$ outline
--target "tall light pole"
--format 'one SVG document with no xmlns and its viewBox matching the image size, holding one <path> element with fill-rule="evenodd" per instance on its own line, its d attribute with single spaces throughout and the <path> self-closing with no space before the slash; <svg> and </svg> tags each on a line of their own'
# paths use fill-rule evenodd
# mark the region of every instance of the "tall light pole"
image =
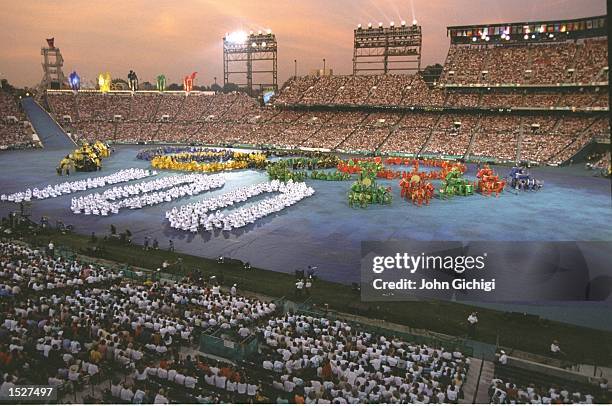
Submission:
<svg viewBox="0 0 612 406">
<path fill-rule="evenodd" d="M 323 58 L 323 76 L 325 76 L 326 66 L 326 60 L 327 59 Z"/>
<path fill-rule="evenodd" d="M 294 77 L 297 78 L 297 59 L 294 59 Z"/>
</svg>

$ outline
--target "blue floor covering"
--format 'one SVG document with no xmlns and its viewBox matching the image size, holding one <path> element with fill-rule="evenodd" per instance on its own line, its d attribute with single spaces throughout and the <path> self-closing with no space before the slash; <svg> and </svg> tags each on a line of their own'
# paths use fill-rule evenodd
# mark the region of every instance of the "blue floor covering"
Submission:
<svg viewBox="0 0 612 406">
<path fill-rule="evenodd" d="M 73 215 L 69 209 L 71 195 L 43 201 L 34 201 L 32 205 L 33 219 L 48 215 L 53 225 L 58 218 L 73 226 L 78 233 L 89 234 L 93 231 L 100 235 L 107 233 L 111 224 L 132 231 L 134 242 L 141 243 L 145 236 L 158 239 L 162 247 L 167 246 L 168 240 L 173 238 L 177 251 L 207 257 L 225 256 L 250 262 L 254 266 L 292 274 L 295 268 L 316 265 L 321 278 L 344 283 L 359 282 L 360 243 L 364 240 L 438 240 L 567 241 L 612 241 L 612 212 L 609 180 L 590 176 L 581 167 L 568 168 L 535 168 L 532 172 L 536 177 L 544 180 L 545 186 L 541 192 L 519 194 L 505 193 L 498 198 L 481 196 L 459 197 L 446 201 L 434 199 L 429 206 L 419 208 L 400 199 L 397 181 L 381 182 L 392 187 L 394 200 L 391 206 L 372 206 L 367 209 L 353 209 L 348 207 L 346 195 L 351 182 L 306 181 L 316 190 L 315 195 L 278 214 L 238 231 L 194 234 L 172 230 L 164 220 L 164 212 L 174 206 L 198 200 L 242 186 L 268 180 L 265 172 L 248 170 L 226 174 L 226 185 L 222 189 L 195 197 L 139 210 L 122 210 L 118 215 L 107 217 Z M 128 167 L 148 167 L 149 162 L 136 160 L 137 146 L 121 146 L 104 164 L 103 172 L 81 173 L 59 178 L 55 172 L 55 167 L 67 149 L 0 152 L 0 193 L 10 193 L 23 190 L 27 187 L 39 187 L 64 181 L 103 175 Z M 578 306 L 576 323 L 612 329 L 612 319 L 609 327 L 601 320 L 609 316 L 610 307 Z M 0 203 L 0 214 L 4 216 L 17 207 L 13 204 Z M 467 176 L 474 179 L 476 168 L 470 165 Z M 582 309 L 594 309 L 591 317 L 586 317 Z M 565 315 L 556 316 L 554 311 L 545 317 L 565 319 Z M 509 168 L 498 168 L 500 174 L 505 175 Z"/>
</svg>

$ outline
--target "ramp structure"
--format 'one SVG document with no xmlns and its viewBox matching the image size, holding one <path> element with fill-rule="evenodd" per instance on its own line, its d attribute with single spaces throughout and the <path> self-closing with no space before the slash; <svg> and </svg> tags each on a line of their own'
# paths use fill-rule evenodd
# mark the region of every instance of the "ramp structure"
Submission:
<svg viewBox="0 0 612 406">
<path fill-rule="evenodd" d="M 28 97 L 23 99 L 21 103 L 26 114 L 35 131 L 43 145 L 47 149 L 58 149 L 73 148 L 75 145 L 74 141 L 70 138 L 55 120 L 32 98 Z"/>
</svg>

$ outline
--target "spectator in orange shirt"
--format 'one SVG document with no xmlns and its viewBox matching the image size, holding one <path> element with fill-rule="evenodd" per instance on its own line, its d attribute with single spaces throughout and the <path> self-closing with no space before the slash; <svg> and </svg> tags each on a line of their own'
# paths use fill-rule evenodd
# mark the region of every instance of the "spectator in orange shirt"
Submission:
<svg viewBox="0 0 612 406">
<path fill-rule="evenodd" d="M 220 370 L 220 374 L 228 379 L 231 378 L 233 373 L 231 369 L 227 366 L 223 366 Z"/>
<path fill-rule="evenodd" d="M 90 360 L 92 363 L 99 364 L 102 359 L 102 354 L 98 351 L 98 347 L 99 346 L 95 345 L 90 352 Z"/>
<path fill-rule="evenodd" d="M 326 379 L 327 380 L 331 380 L 332 376 L 332 371 L 331 364 L 329 360 L 327 360 L 323 366 L 322 371 L 322 378 Z"/>
</svg>

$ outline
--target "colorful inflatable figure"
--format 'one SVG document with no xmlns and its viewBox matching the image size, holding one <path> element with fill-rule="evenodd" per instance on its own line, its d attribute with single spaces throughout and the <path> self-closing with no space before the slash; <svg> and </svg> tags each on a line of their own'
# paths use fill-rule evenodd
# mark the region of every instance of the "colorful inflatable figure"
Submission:
<svg viewBox="0 0 612 406">
<path fill-rule="evenodd" d="M 98 157 L 103 158 L 107 158 L 110 156 L 111 152 L 109 145 L 105 143 L 100 141 L 96 141 L 92 146 L 93 151 L 97 154 Z"/>
<path fill-rule="evenodd" d="M 184 86 L 184 90 L 186 93 L 190 93 L 192 91 L 195 78 L 198 72 L 194 72 L 190 75 L 188 75 L 184 77 L 183 86 Z"/>
<path fill-rule="evenodd" d="M 372 179 L 376 178 L 378 173 L 385 171 L 384 166 L 380 157 L 374 158 L 357 158 L 351 159 L 347 161 L 340 161 L 337 166 L 337 169 L 341 172 L 351 174 L 359 173 L 366 177 L 368 177 Z"/>
<path fill-rule="evenodd" d="M 294 170 L 298 169 L 305 170 L 327 169 L 337 167 L 341 160 L 335 155 L 325 155 L 318 157 L 300 157 L 286 159 L 288 163 Z"/>
<path fill-rule="evenodd" d="M 376 171 L 377 170 L 361 171 L 359 180 L 354 183 L 348 193 L 348 201 L 349 207 L 359 206 L 357 207 L 365 208 L 371 204 L 382 204 L 384 205 L 391 204 L 392 200 L 391 188 L 389 187 L 378 186 L 375 181 Z"/>
<path fill-rule="evenodd" d="M 111 150 L 108 145 L 99 141 L 97 141 L 92 145 L 86 142 L 79 148 L 74 150 L 73 152 L 62 159 L 56 169 L 59 176 L 65 174 L 69 175 L 71 171 L 79 171 L 88 172 L 101 170 L 102 166 L 101 163 L 102 159 L 110 156 Z"/>
<path fill-rule="evenodd" d="M 295 182 L 301 182 L 308 177 L 305 171 L 292 170 L 290 163 L 286 160 L 281 160 L 275 162 L 269 163 L 266 169 L 270 180 L 280 180 L 284 182 L 291 180 Z"/>
<path fill-rule="evenodd" d="M 478 192 L 484 195 L 490 196 L 494 193 L 496 197 L 504 190 L 506 184 L 506 180 L 500 180 L 498 175 L 486 164 L 483 168 L 478 171 L 477 175 L 478 181 L 477 186 Z"/>
<path fill-rule="evenodd" d="M 351 175 L 339 171 L 331 172 L 326 172 L 314 170 L 310 173 L 310 178 L 314 180 L 339 181 L 342 181 L 350 179 Z"/>
<path fill-rule="evenodd" d="M 71 170 L 72 171 L 74 172 L 74 163 L 71 157 L 71 155 L 66 155 L 60 162 L 56 170 L 59 176 L 66 175 L 70 175 Z"/>
<path fill-rule="evenodd" d="M 128 73 L 128 81 L 130 89 L 133 92 L 137 91 L 139 86 L 137 74 L 132 70 Z"/>
<path fill-rule="evenodd" d="M 166 87 L 166 78 L 164 74 L 161 74 L 157 76 L 156 81 L 156 87 L 158 92 L 164 92 Z"/>
<path fill-rule="evenodd" d="M 410 177 L 405 177 L 400 180 L 401 196 L 407 200 L 411 200 L 413 204 L 421 206 L 424 202 L 427 206 L 434 195 L 434 187 L 431 183 L 424 180 L 417 174 L 415 174 Z"/>
<path fill-rule="evenodd" d="M 111 86 L 112 82 L 110 73 L 108 72 L 104 72 L 106 73 L 100 73 L 98 77 L 98 82 L 99 90 L 103 93 L 107 93 L 111 90 Z"/>
<path fill-rule="evenodd" d="M 69 76 L 69 81 L 71 89 L 76 93 L 80 90 L 80 78 L 76 71 L 73 71 Z"/>
<path fill-rule="evenodd" d="M 508 185 L 513 189 L 519 191 L 535 191 L 539 190 L 544 186 L 543 181 L 538 180 L 532 177 L 526 167 L 518 166 L 513 167 L 507 177 L 508 181 Z"/>
<path fill-rule="evenodd" d="M 449 198 L 455 196 L 466 196 L 473 195 L 474 191 L 474 184 L 463 178 L 463 173 L 459 169 L 455 168 L 448 172 L 445 178 L 442 182 L 441 190 L 439 188 L 440 197 L 445 198 Z"/>
</svg>

